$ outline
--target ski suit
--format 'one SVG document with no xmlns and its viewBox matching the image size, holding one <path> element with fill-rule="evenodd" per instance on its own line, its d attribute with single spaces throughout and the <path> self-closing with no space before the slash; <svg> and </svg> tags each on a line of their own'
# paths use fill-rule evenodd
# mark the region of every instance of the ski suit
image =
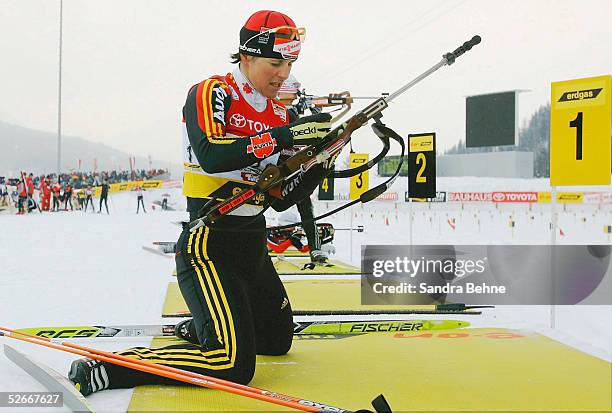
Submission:
<svg viewBox="0 0 612 413">
<path fill-rule="evenodd" d="M 135 348 L 119 353 L 132 357 L 172 366 L 240 383 L 248 383 L 254 375 L 256 354 L 281 355 L 290 351 L 293 334 L 292 311 L 288 296 L 267 252 L 264 215 L 256 216 L 268 202 L 277 210 L 284 210 L 308 196 L 329 171 L 320 165 L 298 175 L 282 189 L 283 199 L 273 199 L 268 195 L 257 197 L 236 209 L 218 222 L 220 227 L 241 229 L 236 232 L 228 232 L 202 227 L 192 233 L 185 225 L 176 245 L 177 276 L 181 292 L 193 317 L 193 323 L 200 345 L 178 344 L 159 349 Z M 289 122 L 287 110 L 281 103 L 260 95 L 237 67 L 233 73 L 204 80 L 190 89 L 183 111 L 184 139 L 184 193 L 187 197 L 187 207 L 191 220 L 196 219 L 201 208 L 211 198 L 222 200 L 251 187 L 267 164 L 277 162 L 280 150 L 293 144 L 293 140 L 280 132 Z M 111 389 L 138 385 L 170 382 L 163 378 L 106 364 Z"/>
</svg>

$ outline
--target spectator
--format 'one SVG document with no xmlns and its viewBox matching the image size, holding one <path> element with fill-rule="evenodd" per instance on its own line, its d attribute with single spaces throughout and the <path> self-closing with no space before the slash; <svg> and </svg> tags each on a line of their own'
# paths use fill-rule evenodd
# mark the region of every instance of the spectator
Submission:
<svg viewBox="0 0 612 413">
<path fill-rule="evenodd" d="M 170 195 L 169 193 L 164 193 L 162 196 L 162 200 L 161 204 L 162 210 L 168 210 L 168 202 Z"/>
<path fill-rule="evenodd" d="M 68 203 L 69 204 L 72 212 L 74 209 L 72 204 L 72 200 L 73 190 L 72 186 L 69 181 L 65 186 L 64 189 L 64 210 L 68 211 L 67 210 Z"/>
<path fill-rule="evenodd" d="M 49 211 L 50 207 L 51 191 L 49 180 L 45 178 L 46 179 L 41 179 L 40 188 L 41 207 L 43 211 Z"/>
<path fill-rule="evenodd" d="M 139 212 L 139 210 L 141 203 L 142 205 L 144 213 L 146 213 L 144 202 L 143 190 L 141 186 L 140 185 L 136 187 L 137 201 L 137 215 Z"/>
<path fill-rule="evenodd" d="M 91 185 L 88 185 L 86 189 L 85 190 L 85 197 L 86 195 L 85 201 L 85 205 L 84 210 L 86 213 L 88 205 L 91 204 L 92 211 L 95 213 L 95 209 L 93 205 L 93 201 L 92 198 L 93 194 L 93 190 Z"/>
<path fill-rule="evenodd" d="M 101 192 L 99 208 L 98 214 L 102 212 L 102 205 L 104 201 L 104 204 L 108 215 L 109 213 L 107 199 L 108 195 L 109 187 L 108 183 L 105 178 L 101 186 Z"/>
<path fill-rule="evenodd" d="M 18 211 L 17 214 L 24 214 L 26 210 L 27 202 L 27 189 L 23 173 L 22 174 L 22 179 L 19 180 L 17 184 L 18 201 L 17 206 Z"/>
<path fill-rule="evenodd" d="M 4 177 L 0 177 L 0 206 L 4 206 L 8 207 L 9 206 L 8 197 L 8 191 L 6 183 Z"/>
<path fill-rule="evenodd" d="M 60 207 L 61 193 L 61 185 L 57 182 L 56 181 L 52 187 L 53 199 L 53 205 L 52 209 L 55 213 L 56 212 L 58 211 Z"/>
<path fill-rule="evenodd" d="M 78 208 L 76 209 L 82 210 L 84 209 L 85 195 L 85 191 L 82 189 L 78 189 L 77 191 L 76 189 L 76 193 L 78 204 Z"/>
<path fill-rule="evenodd" d="M 0 205 L 8 206 L 9 202 L 17 207 L 22 214 L 33 206 L 41 211 L 58 211 L 62 202 L 66 211 L 69 203 L 72 211 L 75 205 L 79 209 L 84 209 L 83 204 L 86 204 L 88 186 L 92 188 L 92 208 L 95 212 L 93 201 L 93 186 L 102 186 L 103 195 L 100 199 L 100 209 L 104 203 L 107 213 L 109 213 L 107 202 L 110 183 L 129 182 L 132 175 L 139 180 L 150 180 L 162 175 L 167 175 L 169 171 L 161 169 L 140 169 L 132 171 L 121 171 L 79 172 L 63 173 L 59 174 L 53 173 L 34 177 L 33 173 L 22 172 L 18 178 L 7 178 L 0 177 Z M 38 199 L 34 199 L 35 191 L 39 191 Z M 78 204 L 73 204 L 73 196 Z M 140 203 L 136 208 L 139 213 Z M 144 211 L 144 197 L 142 201 Z M 62 192 L 62 183 L 65 185 Z M 33 199 L 33 203 L 28 200 Z"/>
</svg>

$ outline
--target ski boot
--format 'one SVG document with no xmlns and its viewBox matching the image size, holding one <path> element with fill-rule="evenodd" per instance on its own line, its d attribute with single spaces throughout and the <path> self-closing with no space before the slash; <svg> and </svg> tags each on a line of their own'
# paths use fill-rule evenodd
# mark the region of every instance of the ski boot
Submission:
<svg viewBox="0 0 612 413">
<path fill-rule="evenodd" d="M 327 252 L 320 250 L 310 250 L 310 256 L 311 262 L 305 264 L 302 268 L 302 270 L 307 270 L 305 269 L 312 270 L 318 266 L 332 266 L 328 262 L 328 256 Z"/>
<path fill-rule="evenodd" d="M 87 396 L 95 392 L 103 390 L 109 387 L 109 381 L 106 370 L 102 362 L 86 358 L 73 361 L 68 376 L 69 380 L 74 383 L 75 387 L 83 396 Z"/>
<path fill-rule="evenodd" d="M 322 250 L 311 250 L 310 253 L 311 262 L 317 265 L 327 265 L 328 263 L 329 256 L 327 252 Z"/>
<path fill-rule="evenodd" d="M 189 319 L 179 322 L 175 327 L 175 335 L 180 338 L 190 343 L 200 346 L 199 340 L 193 323 L 193 319 Z"/>
</svg>

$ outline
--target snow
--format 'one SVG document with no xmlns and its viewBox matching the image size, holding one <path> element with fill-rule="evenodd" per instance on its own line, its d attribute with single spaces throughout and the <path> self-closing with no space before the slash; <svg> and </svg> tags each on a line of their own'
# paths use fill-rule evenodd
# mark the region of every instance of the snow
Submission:
<svg viewBox="0 0 612 413">
<path fill-rule="evenodd" d="M 158 324 L 167 283 L 172 281 L 173 260 L 144 251 L 141 247 L 155 241 L 172 241 L 179 237 L 180 227 L 171 222 L 187 219 L 179 189 L 146 191 L 147 214 L 136 214 L 136 196 L 128 193 L 113 194 L 109 201 L 110 215 L 76 211 L 15 216 L 4 213 L 0 216 L 0 325 L 11 328 L 51 325 L 97 324 L 101 325 Z M 335 245 L 338 252 L 334 258 L 359 266 L 361 244 L 486 244 L 490 243 L 529 244 L 546 244 L 550 242 L 550 205 L 497 205 L 481 203 L 414 204 L 376 201 L 365 205 L 358 205 L 325 220 L 338 228 L 363 225 L 365 232 L 337 231 Z M 612 361 L 612 306 L 501 306 L 469 321 L 478 327 L 505 327 L 539 332 L 600 358 Z M 586 243 L 609 244 L 610 240 L 602 230 L 603 225 L 612 224 L 612 205 L 557 205 L 560 226 L 567 235 L 555 237 L 559 243 L 576 244 Z M 544 180 L 486 180 L 450 178 L 439 180 L 439 190 L 489 191 L 496 190 L 544 191 L 550 189 Z M 63 373 L 67 373 L 73 355 L 5 338 L 0 340 Z M 0 391 L 45 391 L 41 386 L 2 355 L 0 359 Z M 88 398 L 97 411 L 126 411 L 132 389 L 100 392 Z M 80 344 L 106 350 L 117 350 L 148 343 L 136 338 L 79 340 Z M 172 204 L 178 211 L 162 211 L 151 203 L 168 191 L 172 192 Z M 316 202 L 318 213 L 343 202 Z M 398 191 L 403 201 L 404 178 L 397 181 L 391 191 Z M 455 218 L 457 227 L 454 231 L 447 223 L 448 218 Z M 507 224 L 511 215 L 517 224 L 512 230 Z M 275 221 L 275 213 L 269 212 L 270 224 Z M 338 181 L 337 192 L 345 189 Z M 609 187 L 591 189 L 610 191 Z M 50 409 L 46 411 L 66 411 L 62 409 Z"/>
</svg>

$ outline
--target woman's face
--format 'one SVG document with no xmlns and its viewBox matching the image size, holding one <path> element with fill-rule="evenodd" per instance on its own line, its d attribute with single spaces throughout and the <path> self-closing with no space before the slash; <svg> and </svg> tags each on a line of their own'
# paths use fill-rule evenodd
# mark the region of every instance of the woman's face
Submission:
<svg viewBox="0 0 612 413">
<path fill-rule="evenodd" d="M 266 97 L 271 99 L 275 99 L 283 82 L 289 77 L 292 65 L 292 61 L 279 59 L 264 58 L 246 55 L 241 55 L 241 66 L 244 73 L 256 90 Z"/>
</svg>

